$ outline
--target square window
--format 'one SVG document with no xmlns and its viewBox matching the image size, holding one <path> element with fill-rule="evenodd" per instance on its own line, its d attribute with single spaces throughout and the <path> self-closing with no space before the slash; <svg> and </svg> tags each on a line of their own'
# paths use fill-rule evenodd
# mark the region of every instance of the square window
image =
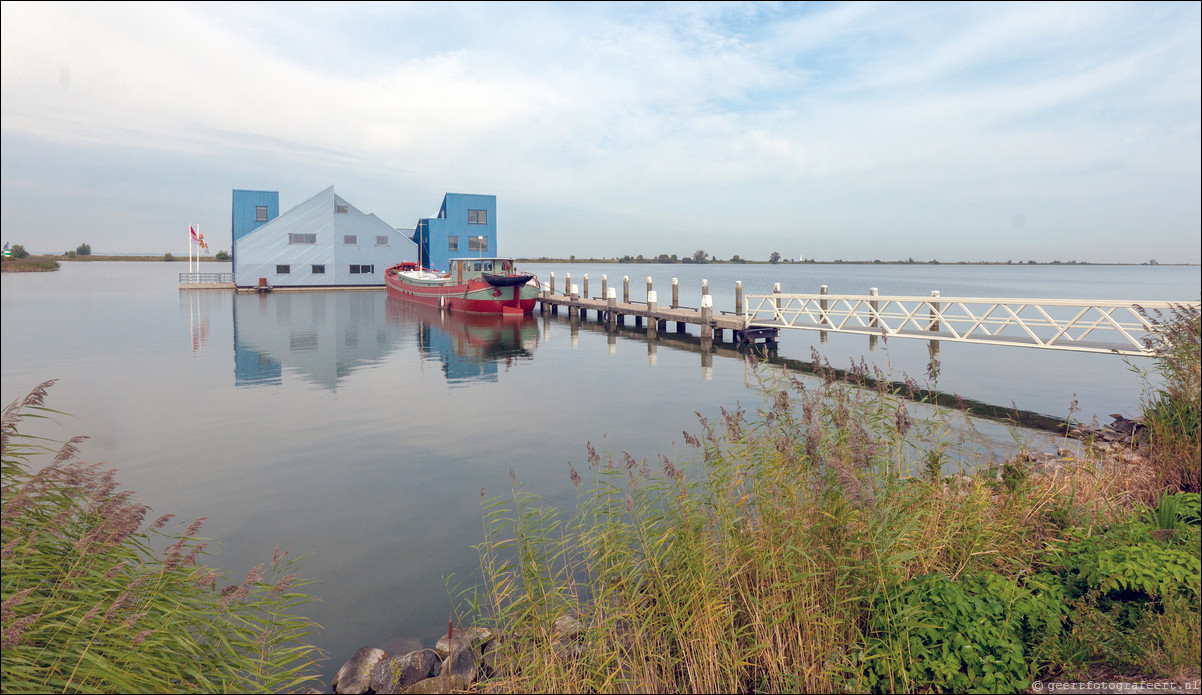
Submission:
<svg viewBox="0 0 1202 695">
<path fill-rule="evenodd" d="M 290 274 L 290 265 L 276 265 L 276 274 L 284 275 L 285 274 Z"/>
<path fill-rule="evenodd" d="M 261 222 L 267 221 L 268 210 L 266 206 L 256 206 L 256 221 Z"/>
</svg>

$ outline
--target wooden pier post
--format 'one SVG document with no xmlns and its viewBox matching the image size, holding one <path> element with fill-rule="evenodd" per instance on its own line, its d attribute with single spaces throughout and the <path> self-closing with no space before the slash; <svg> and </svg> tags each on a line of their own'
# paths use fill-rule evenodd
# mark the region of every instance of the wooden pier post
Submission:
<svg viewBox="0 0 1202 695">
<path fill-rule="evenodd" d="M 658 321 L 654 314 L 658 308 L 657 293 L 649 289 L 647 295 L 647 306 L 649 314 L 647 325 L 648 335 L 649 339 L 656 339 L 658 331 Z M 650 278 L 648 278 L 648 285 L 650 288 Z"/>
<path fill-rule="evenodd" d="M 878 300 L 870 300 L 869 304 L 870 306 L 872 317 L 869 322 L 869 327 L 878 327 Z M 874 287 L 870 289 L 869 294 L 874 297 L 879 296 L 879 289 Z"/>
<path fill-rule="evenodd" d="M 708 279 L 702 279 L 701 284 L 701 294 L 704 296 L 709 294 L 709 286 Z"/>
<path fill-rule="evenodd" d="M 653 290 L 652 284 L 652 280 L 651 276 L 647 276 L 646 281 L 646 287 L 647 295 L 649 298 Z M 650 302 L 650 299 L 646 300 Z"/>
<path fill-rule="evenodd" d="M 601 292 L 601 297 L 608 298 L 608 292 L 607 275 L 603 273 L 602 277 Z"/>
<path fill-rule="evenodd" d="M 607 309 L 609 330 L 613 331 L 617 325 L 616 302 L 616 291 L 612 288 L 607 288 L 607 293 L 606 297 L 608 310 Z"/>
<path fill-rule="evenodd" d="M 554 272 L 550 272 L 549 275 L 548 288 L 549 286 L 549 293 L 553 295 L 555 290 L 555 276 Z"/>
<path fill-rule="evenodd" d="M 936 332 L 940 330 L 940 323 L 938 319 L 938 314 L 940 307 L 940 302 L 930 302 L 930 322 L 929 331 Z M 941 295 L 939 291 L 932 291 L 931 295 L 933 298 L 937 298 Z"/>
<path fill-rule="evenodd" d="M 565 296 L 569 296 L 571 292 L 571 273 L 565 273 L 564 292 Z"/>
<path fill-rule="evenodd" d="M 741 281 L 736 281 L 735 286 L 735 313 L 741 315 L 745 314 L 743 298 L 743 287 Z"/>
<path fill-rule="evenodd" d="M 623 276 L 623 303 L 629 303 L 630 299 L 629 295 L 630 287 L 629 276 Z"/>
<path fill-rule="evenodd" d="M 828 303 L 826 299 L 820 299 L 820 307 L 822 315 L 821 323 L 825 325 L 830 325 L 830 322 L 827 316 Z M 828 285 L 820 285 L 820 295 L 828 295 Z"/>
<path fill-rule="evenodd" d="M 673 309 L 679 308 L 679 285 L 678 278 L 673 277 L 672 280 L 672 299 L 670 307 Z"/>
<path fill-rule="evenodd" d="M 591 296 L 589 293 L 589 278 L 587 272 L 583 277 L 582 283 L 583 289 L 581 296 L 586 299 L 590 298 Z"/>
<path fill-rule="evenodd" d="M 577 285 L 569 285 L 569 295 L 568 297 L 570 301 L 568 308 L 568 314 L 569 318 L 576 318 L 578 315 L 578 309 L 575 302 L 579 299 L 579 289 Z"/>
<path fill-rule="evenodd" d="M 708 294 L 704 294 L 701 298 L 701 306 L 700 310 L 701 318 L 701 337 L 703 341 L 713 339 L 713 326 L 711 325 L 713 313 L 713 307 L 712 296 Z"/>
<path fill-rule="evenodd" d="M 781 309 L 781 300 L 779 296 L 781 293 L 781 283 L 774 283 L 773 294 L 776 295 L 775 302 L 775 308 L 778 315 L 776 318 L 780 319 L 779 313 Z"/>
</svg>

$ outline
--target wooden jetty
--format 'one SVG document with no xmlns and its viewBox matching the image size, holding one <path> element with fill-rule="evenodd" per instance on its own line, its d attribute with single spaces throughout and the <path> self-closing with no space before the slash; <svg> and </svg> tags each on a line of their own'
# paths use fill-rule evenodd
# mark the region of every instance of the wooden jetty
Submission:
<svg viewBox="0 0 1202 695">
<path fill-rule="evenodd" d="M 583 292 L 571 282 L 570 274 L 566 276 L 564 292 L 556 294 L 554 273 L 552 273 L 539 296 L 540 312 L 556 314 L 564 307 L 569 316 L 586 320 L 591 310 L 598 322 L 607 323 L 611 329 L 625 326 L 626 317 L 632 317 L 635 327 L 641 327 L 645 322 L 650 333 L 667 332 L 671 323 L 676 333 L 684 333 L 687 325 L 699 325 L 702 339 L 722 342 L 725 334 L 730 336 L 730 342 L 750 344 L 762 341 L 770 345 L 776 345 L 779 330 L 774 327 L 750 327 L 743 312 L 735 313 L 715 312 L 706 282 L 702 286 L 701 308 L 680 307 L 678 283 L 674 280 L 671 303 L 667 306 L 660 305 L 650 277 L 647 278 L 647 300 L 643 302 L 630 302 L 629 277 L 623 277 L 622 300 L 618 300 L 616 288 L 608 287 L 606 277 L 602 278 L 602 297 L 589 297 L 588 276 L 584 276 Z M 736 283 L 736 305 L 741 307 L 743 303 L 741 283 Z"/>
</svg>

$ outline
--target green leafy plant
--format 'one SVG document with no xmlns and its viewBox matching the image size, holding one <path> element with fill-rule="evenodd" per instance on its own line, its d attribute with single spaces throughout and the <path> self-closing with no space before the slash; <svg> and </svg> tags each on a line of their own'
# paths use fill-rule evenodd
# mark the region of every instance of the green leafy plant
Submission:
<svg viewBox="0 0 1202 695">
<path fill-rule="evenodd" d="M 1025 585 L 992 573 L 964 574 L 955 580 L 941 574 L 924 575 L 893 586 L 877 599 L 869 625 L 871 634 L 865 656 L 867 685 L 876 692 L 890 692 L 930 688 L 937 692 L 1020 692 L 1029 686 L 1034 664 L 1029 655 L 1033 648 L 1057 639 L 1068 611 L 1060 584 L 1045 577 L 1034 578 Z"/>
</svg>

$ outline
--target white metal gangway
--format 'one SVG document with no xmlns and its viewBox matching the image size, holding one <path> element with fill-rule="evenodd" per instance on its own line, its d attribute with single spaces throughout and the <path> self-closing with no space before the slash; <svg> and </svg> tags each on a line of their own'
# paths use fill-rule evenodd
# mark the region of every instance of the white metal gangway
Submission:
<svg viewBox="0 0 1202 695">
<path fill-rule="evenodd" d="M 930 296 L 880 296 L 874 287 L 869 295 L 828 294 L 824 288 L 821 294 L 793 294 L 747 295 L 744 301 L 744 319 L 748 328 L 800 329 L 894 337 L 1144 356 L 1152 355 L 1153 320 L 1169 317 L 1174 308 L 1202 306 L 1200 302 L 1057 299 L 1036 299 L 941 297 L 937 291 Z"/>
</svg>

